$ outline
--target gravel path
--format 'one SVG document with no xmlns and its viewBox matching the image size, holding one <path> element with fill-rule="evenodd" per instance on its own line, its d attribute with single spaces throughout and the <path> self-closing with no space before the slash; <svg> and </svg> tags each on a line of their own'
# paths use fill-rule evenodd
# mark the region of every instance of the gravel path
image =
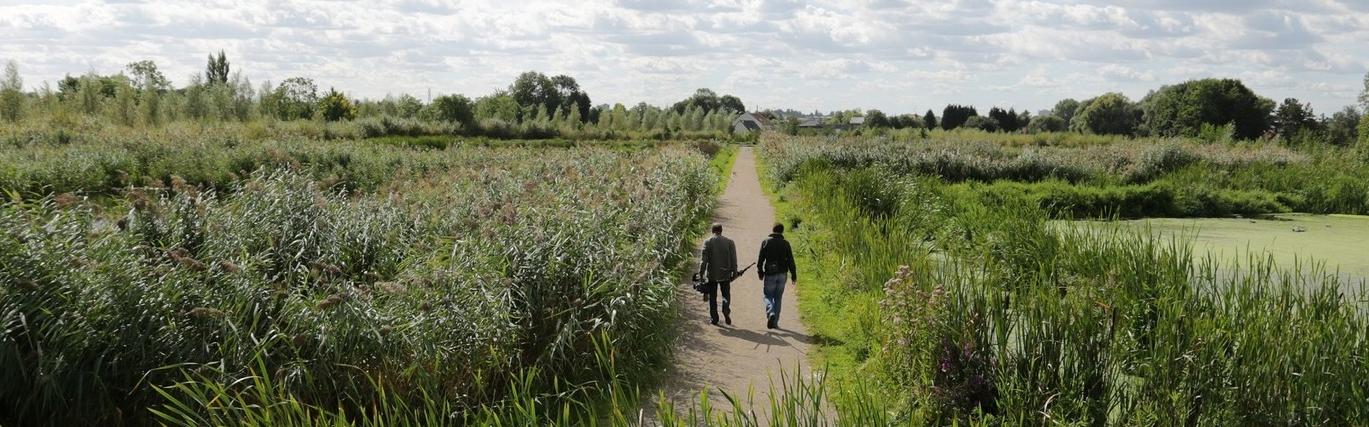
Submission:
<svg viewBox="0 0 1369 427">
<path fill-rule="evenodd" d="M 708 304 L 685 282 L 680 287 L 683 311 L 672 373 L 668 371 L 661 392 L 681 411 L 697 401 L 701 390 L 707 389 L 712 397 L 713 407 L 726 410 L 731 407 L 717 390 L 725 390 L 746 403 L 749 389 L 758 414 L 769 406 L 768 393 L 773 379 L 778 388 L 782 367 L 786 375 L 792 375 L 797 366 L 808 372 L 806 356 L 812 340 L 799 320 L 796 292 L 803 291 L 791 281 L 785 288 L 779 330 L 766 330 L 761 284 L 754 267 L 732 284 L 732 325 L 709 325 Z M 729 183 L 715 212 L 714 221 L 723 224 L 723 234 L 736 242 L 739 267 L 756 261 L 761 243 L 770 233 L 775 221 L 773 208 L 760 186 L 752 147 L 742 147 L 738 153 Z"/>
</svg>

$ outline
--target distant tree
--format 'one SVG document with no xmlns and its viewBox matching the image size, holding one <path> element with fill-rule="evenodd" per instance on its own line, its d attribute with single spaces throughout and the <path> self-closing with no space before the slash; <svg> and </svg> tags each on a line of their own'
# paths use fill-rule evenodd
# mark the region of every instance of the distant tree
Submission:
<svg viewBox="0 0 1369 427">
<path fill-rule="evenodd" d="M 1270 128 L 1270 118 L 1275 102 L 1257 95 L 1237 79 L 1203 79 L 1189 81 L 1175 85 L 1163 87 L 1149 95 L 1139 103 L 1144 113 L 1144 129 L 1150 134 L 1160 136 L 1196 136 L 1204 124 L 1215 126 L 1234 123 L 1236 138 L 1249 139 L 1258 137 Z"/>
<path fill-rule="evenodd" d="M 930 108 L 923 117 L 923 123 L 928 129 L 932 129 L 938 127 L 938 122 L 937 118 Z"/>
<path fill-rule="evenodd" d="M 1001 128 L 1000 123 L 992 117 L 978 116 L 970 116 L 962 126 L 966 128 L 976 129 L 988 132 L 998 132 Z"/>
<path fill-rule="evenodd" d="M 1362 154 L 1369 154 L 1369 113 L 1367 113 L 1362 116 L 1357 129 L 1358 136 L 1358 140 L 1357 144 Z"/>
<path fill-rule="evenodd" d="M 126 69 L 134 87 L 142 91 L 163 91 L 170 88 L 170 82 L 159 70 L 155 62 L 148 60 L 145 60 L 127 64 Z"/>
<path fill-rule="evenodd" d="M 1026 129 L 1028 133 L 1057 132 L 1062 132 L 1068 128 L 1066 121 L 1058 116 L 1049 115 L 1037 116 L 1031 119 Z"/>
<path fill-rule="evenodd" d="M 395 102 L 395 115 L 405 118 L 412 118 L 417 116 L 423 107 L 423 102 L 411 95 L 407 94 L 402 94 Z"/>
<path fill-rule="evenodd" d="M 588 94 L 582 90 L 574 78 L 566 75 L 558 75 L 551 78 L 553 85 L 557 92 L 561 100 L 559 106 L 562 110 L 567 111 L 574 110 L 579 112 L 578 115 L 583 117 L 588 112 L 591 107 L 591 100 Z"/>
<path fill-rule="evenodd" d="M 357 112 L 355 105 L 343 94 L 330 87 L 328 92 L 319 102 L 319 115 L 326 121 L 338 121 L 355 119 Z"/>
<path fill-rule="evenodd" d="M 23 91 L 23 84 L 16 61 L 11 60 L 6 63 L 3 77 L 0 81 L 0 119 L 12 122 L 17 122 L 23 117 L 25 108 L 25 95 Z"/>
<path fill-rule="evenodd" d="M 1024 110 L 1016 114 L 1016 129 L 1013 131 L 1021 130 L 1025 129 L 1030 123 L 1033 118 L 1032 114 L 1028 111 L 1024 109 Z"/>
<path fill-rule="evenodd" d="M 574 108 L 580 111 L 582 116 L 588 115 L 591 103 L 588 94 L 582 91 L 574 78 L 564 75 L 549 77 L 539 72 L 529 71 L 519 75 L 508 89 L 508 93 L 520 108 L 519 120 L 535 120 L 534 114 L 538 111 L 542 111 L 548 114 L 558 108 L 567 109 Z"/>
<path fill-rule="evenodd" d="M 997 128 L 1007 132 L 1012 132 L 1018 130 L 1017 121 L 1017 116 L 1015 111 L 1006 111 L 998 107 L 992 107 L 988 114 L 988 117 L 993 119 L 998 124 Z"/>
<path fill-rule="evenodd" d="M 471 100 L 462 95 L 456 94 L 445 95 L 434 98 L 429 107 L 431 110 L 431 116 L 433 119 L 461 125 L 465 129 L 470 129 L 476 124 L 475 115 L 475 107 Z"/>
<path fill-rule="evenodd" d="M 1306 130 L 1313 130 L 1319 125 L 1309 104 L 1301 103 L 1296 98 L 1286 98 L 1274 113 L 1273 128 L 1285 139 L 1293 137 Z"/>
<path fill-rule="evenodd" d="M 873 109 L 866 112 L 865 117 L 864 125 L 868 127 L 877 128 L 885 128 L 890 127 L 890 119 L 880 110 Z"/>
<path fill-rule="evenodd" d="M 977 112 L 974 107 L 957 105 L 948 105 L 943 111 L 941 119 L 941 125 L 943 129 L 950 130 L 960 127 L 971 117 L 978 116 Z"/>
<path fill-rule="evenodd" d="M 1354 106 L 1347 106 L 1343 109 L 1335 113 L 1323 123 L 1322 127 L 1325 128 L 1328 142 L 1335 145 L 1346 146 L 1353 145 L 1358 138 L 1358 131 L 1357 126 L 1362 114 L 1359 109 Z"/>
<path fill-rule="evenodd" d="M 1141 119 L 1141 110 L 1125 96 L 1119 93 L 1109 93 L 1081 103 L 1081 108 L 1076 114 L 1072 127 L 1082 131 L 1098 134 L 1129 135 L 1134 134 Z"/>
<path fill-rule="evenodd" d="M 723 110 L 735 113 L 741 113 L 746 112 L 744 104 L 738 97 L 731 95 L 723 95 L 720 99 L 720 106 Z"/>
<path fill-rule="evenodd" d="M 206 82 L 211 85 L 218 84 L 220 85 L 227 84 L 230 74 L 230 65 L 226 58 L 225 53 L 221 50 L 216 57 L 212 54 L 209 56 L 205 74 Z"/>
<path fill-rule="evenodd" d="M 313 117 L 315 106 L 318 105 L 317 87 L 311 78 L 300 77 L 293 77 L 285 80 L 265 97 L 268 111 L 272 112 L 280 120 L 287 120 L 307 119 Z"/>
<path fill-rule="evenodd" d="M 1060 118 L 1067 123 L 1071 122 L 1080 107 L 1080 102 L 1071 98 L 1066 98 L 1056 103 L 1052 111 L 1054 115 Z"/>
<path fill-rule="evenodd" d="M 1363 88 L 1361 92 L 1358 96 L 1358 100 L 1360 104 L 1360 108 L 1369 114 L 1369 73 L 1366 73 L 1363 79 Z"/>
<path fill-rule="evenodd" d="M 474 107 L 475 117 L 480 120 L 491 119 L 495 119 L 503 121 L 507 123 L 516 123 L 521 115 L 521 107 L 514 98 L 505 91 L 499 91 L 476 99 Z"/>
</svg>

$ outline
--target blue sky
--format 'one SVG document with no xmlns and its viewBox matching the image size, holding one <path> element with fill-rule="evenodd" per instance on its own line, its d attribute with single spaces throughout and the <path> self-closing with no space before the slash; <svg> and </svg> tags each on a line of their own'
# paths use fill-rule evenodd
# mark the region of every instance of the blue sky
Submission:
<svg viewBox="0 0 1369 427">
<path fill-rule="evenodd" d="M 337 1 L 52 1 L 0 0 L 0 60 L 16 60 L 29 88 L 70 74 L 116 72 L 129 62 L 152 58 L 178 86 L 203 69 L 206 54 L 223 49 L 234 67 L 255 83 L 302 75 L 362 98 L 392 94 L 461 93 L 476 97 L 506 86 L 522 70 L 574 75 L 596 103 L 668 104 L 703 86 L 740 96 L 749 107 L 815 109 L 877 108 L 889 112 L 937 110 L 948 103 L 1042 109 L 1065 97 L 1083 98 L 1118 90 L 1136 100 L 1160 85 L 1201 77 L 1236 77 L 1275 101 L 1292 96 L 1312 103 L 1316 112 L 1328 114 L 1354 102 L 1369 64 L 1369 0 L 1055 0 L 835 1 L 745 0 L 679 1 L 641 0 L 530 1 L 441 0 Z"/>
</svg>

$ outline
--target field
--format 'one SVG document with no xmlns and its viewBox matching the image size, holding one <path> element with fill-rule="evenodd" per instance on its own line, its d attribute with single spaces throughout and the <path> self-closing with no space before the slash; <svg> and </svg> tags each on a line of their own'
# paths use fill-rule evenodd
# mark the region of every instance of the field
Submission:
<svg viewBox="0 0 1369 427">
<path fill-rule="evenodd" d="M 1328 268 L 1354 277 L 1364 233 L 1366 210 L 1368 168 L 1328 149 L 1099 137 L 1009 136 L 972 132 L 934 132 L 922 137 L 812 138 L 765 134 L 756 150 L 765 186 L 794 242 L 804 283 L 797 296 L 824 375 L 780 379 L 768 405 L 714 412 L 704 396 L 693 408 L 637 407 L 674 346 L 678 280 L 728 173 L 735 147 L 704 141 L 487 140 L 450 137 L 329 138 L 301 126 L 169 126 L 153 129 L 116 128 L 69 133 L 22 129 L 2 136 L 0 274 L 13 284 L 0 290 L 6 333 L 0 344 L 0 422 L 23 424 L 315 425 L 345 423 L 415 425 L 635 424 L 646 410 L 662 425 L 750 425 L 763 417 L 794 425 L 976 425 L 1068 423 L 1140 425 L 1355 424 L 1369 418 L 1369 321 L 1363 284 L 1315 267 L 1291 269 L 1289 258 L 1319 251 Z M 1233 264 L 1245 248 L 1269 250 L 1274 256 Z M 1084 218 L 1088 227 L 1059 227 Z"/>
<path fill-rule="evenodd" d="M 553 408 L 587 402 L 607 383 L 640 380 L 634 376 L 666 355 L 678 268 L 710 209 L 729 150 L 707 143 L 586 145 L 564 148 L 508 143 L 503 147 L 408 148 L 362 140 L 327 141 L 300 136 L 256 140 L 235 133 L 173 128 L 146 132 L 123 131 L 69 136 L 34 133 L 5 135 L 8 146 L 0 158 L 0 184 L 8 193 L 0 214 L 5 233 L 0 242 L 0 309 L 6 321 L 0 347 L 0 422 L 26 424 L 113 423 L 236 424 L 279 410 L 300 422 L 334 412 L 396 420 L 419 413 L 450 414 L 446 422 L 477 423 L 520 416 L 506 405 L 522 396 Z M 278 402 L 257 413 L 247 409 L 264 400 Z"/>
<path fill-rule="evenodd" d="M 1184 214 L 1230 214 L 1219 206 L 1255 206 L 1254 199 L 1323 207 L 1322 212 L 1362 212 L 1364 192 L 1344 193 L 1330 204 L 1314 179 L 1330 182 L 1363 173 L 1363 165 L 1340 170 L 1322 167 L 1336 163 L 1335 153 L 1291 150 L 1272 146 L 1201 145 L 1173 140 L 1165 150 L 1196 159 L 1181 167 L 1149 167 L 1124 153 L 1151 150 L 1135 139 L 1041 149 L 1048 161 L 1001 141 L 872 140 L 765 137 L 761 147 L 784 220 L 797 228 L 795 245 L 810 248 L 799 262 L 807 281 L 800 303 L 824 347 L 820 359 L 838 379 L 837 390 L 884 390 L 862 398 L 838 397 L 838 417 L 902 425 L 1064 423 L 1142 425 L 1356 424 L 1368 417 L 1369 334 L 1363 287 L 1316 268 L 1286 269 L 1272 260 L 1257 260 L 1232 269 L 1233 259 L 1207 258 L 1201 243 L 1138 231 L 1137 226 L 1055 227 L 1056 219 L 1133 213 L 1137 217 L 1164 213 L 1164 209 L 1138 211 L 1124 188 L 1192 176 L 1242 176 L 1241 182 L 1270 184 L 1248 188 L 1217 181 L 1172 188 L 1174 200 L 1193 196 L 1210 201 Z M 1348 218 L 1294 217 L 1310 234 L 1341 227 Z M 1122 167 L 1092 167 L 1086 159 L 1099 152 L 1112 152 Z M 873 413 L 856 402 L 883 401 L 888 414 Z M 1298 176 L 1297 188 L 1273 184 Z M 1146 171 L 1141 178 L 1127 179 L 1128 171 Z M 1151 220 L 1171 225 L 1193 220 Z M 1247 200 L 1242 192 L 1268 192 Z M 1267 221 L 1288 230 L 1297 224 Z M 1276 209 L 1233 209 L 1258 213 Z"/>
</svg>

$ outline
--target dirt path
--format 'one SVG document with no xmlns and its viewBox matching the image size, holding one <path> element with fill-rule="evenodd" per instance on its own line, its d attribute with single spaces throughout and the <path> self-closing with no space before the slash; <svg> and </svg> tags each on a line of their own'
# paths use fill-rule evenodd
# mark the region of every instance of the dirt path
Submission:
<svg viewBox="0 0 1369 427">
<path fill-rule="evenodd" d="M 796 292 L 802 291 L 791 282 L 787 285 L 783 298 L 779 330 L 766 329 L 761 283 L 753 268 L 731 285 L 733 325 L 709 325 L 708 304 L 684 282 L 680 287 L 684 310 L 673 372 L 669 372 L 663 386 L 664 396 L 682 410 L 697 402 L 700 391 L 707 388 L 715 408 L 726 410 L 730 407 L 717 390 L 722 388 L 745 402 L 749 389 L 753 390 L 757 412 L 769 406 L 768 395 L 772 377 L 779 384 L 782 369 L 791 376 L 797 365 L 807 372 L 806 355 L 812 341 L 799 320 Z M 756 261 L 761 243 L 770 233 L 775 221 L 773 208 L 760 187 L 753 150 L 744 146 L 737 155 L 730 180 L 715 212 L 714 221 L 723 224 L 724 235 L 734 240 L 737 248 L 739 267 Z M 697 268 L 697 249 L 693 269 Z"/>
</svg>

